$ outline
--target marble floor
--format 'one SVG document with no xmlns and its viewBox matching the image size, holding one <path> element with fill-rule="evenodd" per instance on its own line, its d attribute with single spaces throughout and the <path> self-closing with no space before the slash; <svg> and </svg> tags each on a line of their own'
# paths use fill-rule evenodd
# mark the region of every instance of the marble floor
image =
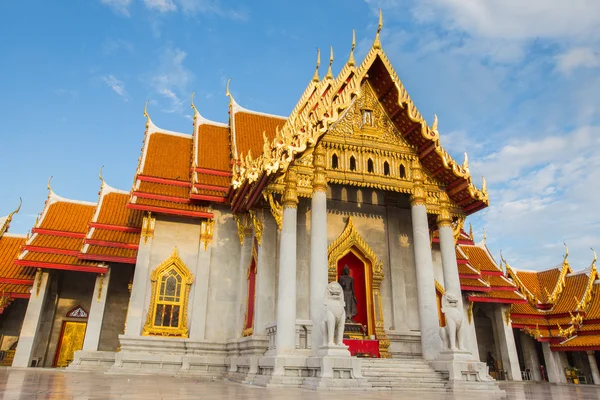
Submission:
<svg viewBox="0 0 600 400">
<path fill-rule="evenodd" d="M 57 400 L 130 399 L 159 399 L 172 400 L 195 399 L 210 400 L 227 399 L 270 400 L 300 400 L 306 399 L 317 400 L 350 399 L 358 397 L 362 400 L 392 399 L 429 400 L 440 399 L 481 400 L 482 395 L 455 395 L 444 393 L 422 392 L 415 393 L 403 392 L 318 392 L 296 389 L 269 389 L 233 383 L 222 379 L 208 380 L 154 376 L 138 376 L 108 375 L 93 373 L 67 372 L 60 370 L 39 369 L 15 370 L 0 367 L 0 400 L 52 399 Z M 525 383 L 505 383 L 500 385 L 507 393 L 507 399 L 524 400 L 577 400 L 600 399 L 600 387 L 580 385 L 556 385 Z"/>
</svg>

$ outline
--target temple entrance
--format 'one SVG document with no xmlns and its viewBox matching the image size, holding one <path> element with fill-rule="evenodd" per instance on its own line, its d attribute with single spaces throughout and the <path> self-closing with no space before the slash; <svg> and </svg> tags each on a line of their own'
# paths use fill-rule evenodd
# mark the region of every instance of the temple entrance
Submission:
<svg viewBox="0 0 600 400">
<path fill-rule="evenodd" d="M 383 266 L 371 248 L 360 235 L 349 216 L 346 227 L 340 235 L 328 248 L 328 272 L 329 282 L 338 281 L 344 290 L 344 299 L 347 304 L 346 309 L 347 318 L 345 326 L 344 343 L 348 346 L 352 355 L 368 357 L 389 357 L 388 348 L 390 343 L 385 332 L 380 289 L 383 278 Z"/>
<path fill-rule="evenodd" d="M 62 327 L 58 348 L 55 359 L 55 367 L 67 367 L 72 362 L 75 350 L 82 350 L 87 324 L 86 322 L 82 322 L 64 321 Z"/>
</svg>

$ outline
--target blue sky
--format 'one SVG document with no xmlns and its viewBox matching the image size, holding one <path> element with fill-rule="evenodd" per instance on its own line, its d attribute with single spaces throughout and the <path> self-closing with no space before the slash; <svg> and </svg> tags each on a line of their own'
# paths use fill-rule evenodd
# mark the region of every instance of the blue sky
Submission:
<svg viewBox="0 0 600 400">
<path fill-rule="evenodd" d="M 377 7 L 384 11 L 383 47 L 420 111 L 430 122 L 436 112 L 443 144 L 458 161 L 467 150 L 472 174 L 479 185 L 481 174 L 487 178 L 492 206 L 471 218 L 478 240 L 486 227 L 489 246 L 496 256 L 500 250 L 515 268 L 544 269 L 560 263 L 565 240 L 569 245 L 571 263 L 576 270 L 590 265 L 593 246 L 600 250 L 600 25 L 600 2 L 581 0 L 479 0 L 302 1 L 135 0 L 41 1 L 0 2 L 0 48 L 4 57 L 0 67 L 0 107 L 2 111 L 0 188 L 0 214 L 6 214 L 17 206 L 20 195 L 24 200 L 23 210 L 16 216 L 10 231 L 24 233 L 30 228 L 46 197 L 46 180 L 53 174 L 53 188 L 60 196 L 91 201 L 97 200 L 99 167 L 105 164 L 104 177 L 111 186 L 129 190 L 142 144 L 145 120 L 142 114 L 145 100 L 154 123 L 166 129 L 191 133 L 190 93 L 197 91 L 195 104 L 206 118 L 227 122 L 226 79 L 232 78 L 231 91 L 238 102 L 246 108 L 287 116 L 313 74 L 317 46 L 326 55 L 331 44 L 335 52 L 334 73 L 340 70 L 349 53 L 352 28 L 357 32 L 357 62 L 361 60 L 372 42 L 377 24 Z"/>
</svg>

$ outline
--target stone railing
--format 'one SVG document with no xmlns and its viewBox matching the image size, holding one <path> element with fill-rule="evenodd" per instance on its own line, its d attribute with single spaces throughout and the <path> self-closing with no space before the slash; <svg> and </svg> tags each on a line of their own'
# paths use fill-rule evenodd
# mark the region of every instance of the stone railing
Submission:
<svg viewBox="0 0 600 400">
<path fill-rule="evenodd" d="M 295 341 L 296 345 L 296 350 L 303 352 L 309 352 L 311 348 L 312 334 L 312 320 L 296 320 L 296 337 Z M 276 343 L 277 324 L 275 322 L 267 324 L 266 329 L 268 340 L 268 349 L 267 353 L 275 353 Z"/>
</svg>

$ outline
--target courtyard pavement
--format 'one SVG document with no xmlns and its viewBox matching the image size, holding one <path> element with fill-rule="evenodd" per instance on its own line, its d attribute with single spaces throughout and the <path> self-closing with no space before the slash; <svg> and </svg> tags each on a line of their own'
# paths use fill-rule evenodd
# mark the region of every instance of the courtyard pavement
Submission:
<svg viewBox="0 0 600 400">
<path fill-rule="evenodd" d="M 492 400 L 489 396 L 479 394 L 463 395 L 422 391 L 418 392 L 383 391 L 377 392 L 319 392 L 297 389 L 267 389 L 250 385 L 236 384 L 223 379 L 214 380 L 157 376 L 119 375 L 107 375 L 99 373 L 67 372 L 63 370 L 39 369 L 18 369 L 0 368 L 0 400 L 52 399 L 56 400 L 145 399 L 162 399 L 169 400 L 198 399 L 207 400 L 230 399 L 267 400 L 304 400 L 362 399 L 371 400 L 383 399 L 438 400 L 454 399 L 475 400 Z M 577 400 L 600 399 L 600 387 L 588 385 L 560 385 L 525 383 L 501 383 L 500 385 L 507 393 L 507 399 L 524 400 Z"/>
</svg>

